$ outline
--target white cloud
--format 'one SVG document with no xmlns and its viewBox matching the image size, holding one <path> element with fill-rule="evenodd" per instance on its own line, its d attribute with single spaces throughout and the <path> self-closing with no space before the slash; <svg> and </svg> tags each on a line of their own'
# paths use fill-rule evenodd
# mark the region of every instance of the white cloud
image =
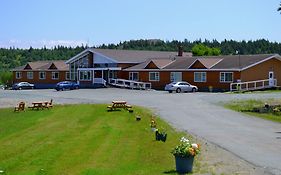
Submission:
<svg viewBox="0 0 281 175">
<path fill-rule="evenodd" d="M 30 46 L 34 48 L 41 48 L 45 46 L 47 48 L 51 48 L 58 45 L 63 46 L 74 47 L 84 45 L 84 47 L 87 43 L 87 41 L 83 40 L 44 40 L 30 41 L 26 41 L 14 39 L 12 39 L 8 41 L 0 41 L 0 48 L 7 48 L 11 47 L 20 48 L 29 48 Z"/>
</svg>

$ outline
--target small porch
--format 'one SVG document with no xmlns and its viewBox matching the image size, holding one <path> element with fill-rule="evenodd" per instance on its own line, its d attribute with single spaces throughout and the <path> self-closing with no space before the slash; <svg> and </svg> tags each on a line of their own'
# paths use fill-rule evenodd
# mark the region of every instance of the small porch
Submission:
<svg viewBox="0 0 281 175">
<path fill-rule="evenodd" d="M 106 67 L 104 68 L 79 68 L 77 69 L 78 85 L 79 83 L 81 87 L 105 87 L 108 83 L 111 78 L 117 78 L 117 72 L 121 70 L 121 67 Z"/>
</svg>

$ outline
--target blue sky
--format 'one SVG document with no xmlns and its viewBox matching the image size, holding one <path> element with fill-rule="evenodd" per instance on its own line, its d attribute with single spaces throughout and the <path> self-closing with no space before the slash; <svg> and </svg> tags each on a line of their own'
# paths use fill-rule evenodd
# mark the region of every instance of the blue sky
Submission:
<svg viewBox="0 0 281 175">
<path fill-rule="evenodd" d="M 272 41 L 281 42 L 281 15 L 277 10 L 281 0 L 236 0 L 234 1 L 226 0 L 141 0 L 34 0 L 4 0 L 0 2 L 0 47 L 8 47 L 13 46 L 22 48 L 47 46 L 51 47 L 57 44 L 71 46 L 79 45 L 88 43 L 89 46 L 112 43 L 134 39 L 143 39 L 182 40 L 187 39 L 192 41 L 200 38 L 209 40 L 216 39 L 219 41 L 226 39 L 243 40 L 254 40 L 263 38 Z"/>
</svg>

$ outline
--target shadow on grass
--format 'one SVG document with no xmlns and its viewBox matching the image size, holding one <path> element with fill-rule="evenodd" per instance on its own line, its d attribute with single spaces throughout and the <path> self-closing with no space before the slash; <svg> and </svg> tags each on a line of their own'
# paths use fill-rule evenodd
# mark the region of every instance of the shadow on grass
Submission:
<svg viewBox="0 0 281 175">
<path fill-rule="evenodd" d="M 165 171 L 162 173 L 167 174 L 177 174 L 177 171 L 173 169 L 171 170 Z"/>
</svg>

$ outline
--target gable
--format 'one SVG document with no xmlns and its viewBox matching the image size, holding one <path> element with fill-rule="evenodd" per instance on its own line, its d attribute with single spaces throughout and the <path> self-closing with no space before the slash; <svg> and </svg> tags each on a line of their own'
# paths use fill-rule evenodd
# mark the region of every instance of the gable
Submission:
<svg viewBox="0 0 281 175">
<path fill-rule="evenodd" d="M 57 68 L 53 62 L 48 69 L 57 69 Z"/>
<path fill-rule="evenodd" d="M 24 67 L 24 71 L 26 69 L 30 69 L 31 70 L 32 69 L 30 65 L 29 64 L 25 64 L 27 65 Z"/>
<path fill-rule="evenodd" d="M 208 69 L 198 60 L 197 60 L 188 68 L 191 69 Z"/>
<path fill-rule="evenodd" d="M 147 63 L 147 67 L 146 65 L 145 69 L 159 69 L 153 61 L 150 61 L 148 65 Z"/>
</svg>

